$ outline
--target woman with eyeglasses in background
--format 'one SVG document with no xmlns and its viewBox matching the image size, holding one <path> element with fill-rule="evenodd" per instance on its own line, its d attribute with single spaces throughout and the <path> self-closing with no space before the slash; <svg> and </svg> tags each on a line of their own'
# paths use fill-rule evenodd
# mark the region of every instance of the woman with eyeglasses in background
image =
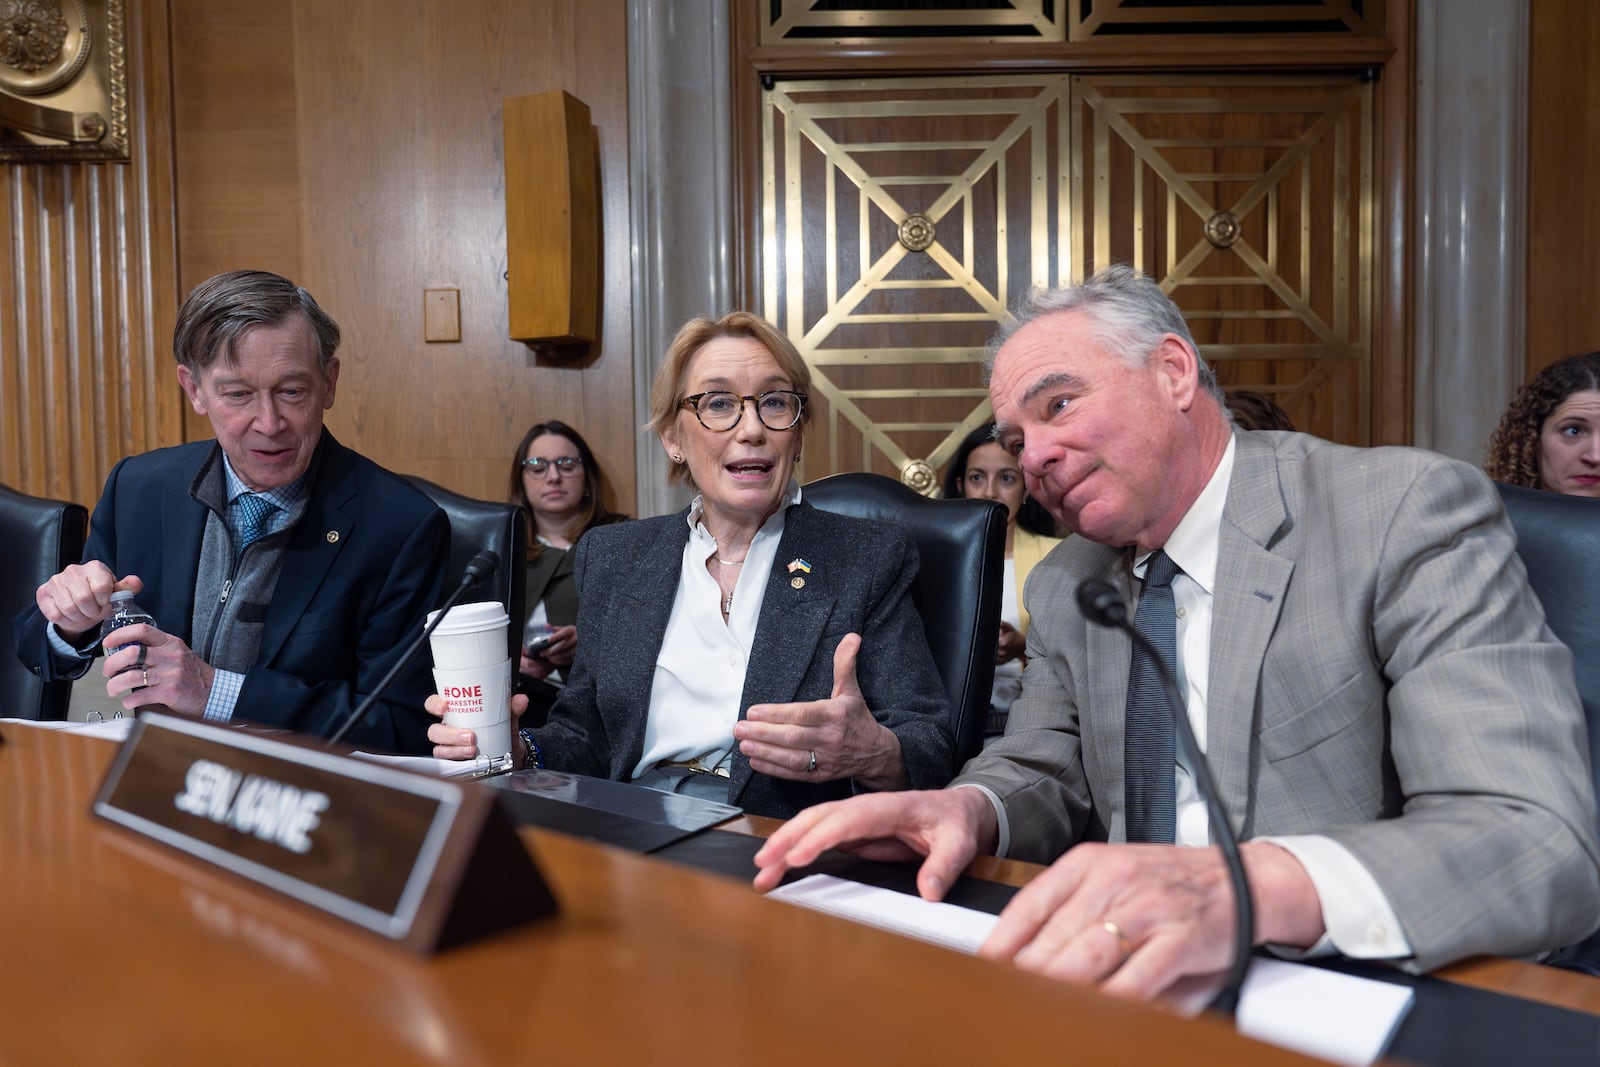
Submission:
<svg viewBox="0 0 1600 1067">
<path fill-rule="evenodd" d="M 551 420 L 533 424 L 520 441 L 511 466 L 509 502 L 526 507 L 535 526 L 526 571 L 526 606 L 524 652 L 520 663 L 523 685 L 536 709 L 547 710 L 556 694 L 551 682 L 559 681 L 561 672 L 571 664 L 577 643 L 578 594 L 573 574 L 573 547 L 589 529 L 627 519 L 608 510 L 604 502 L 604 478 L 591 450 L 579 432 L 563 422 Z"/>
<path fill-rule="evenodd" d="M 753 814 L 786 818 L 813 804 L 862 791 L 942 787 L 955 771 L 946 696 L 909 591 L 920 564 L 915 543 L 901 526 L 836 515 L 807 505 L 794 475 L 808 417 L 809 370 L 787 337 L 756 315 L 736 311 L 718 320 L 694 319 L 678 331 L 651 391 L 649 424 L 666 452 L 670 480 L 690 484 L 699 494 L 685 511 L 592 531 L 576 549 L 580 641 L 568 680 L 545 725 L 517 731 L 518 765 L 600 776 L 738 805 Z M 439 758 L 474 758 L 474 734 L 436 722 L 428 730 Z M 433 696 L 426 708 L 442 715 L 444 700 Z"/>
</svg>

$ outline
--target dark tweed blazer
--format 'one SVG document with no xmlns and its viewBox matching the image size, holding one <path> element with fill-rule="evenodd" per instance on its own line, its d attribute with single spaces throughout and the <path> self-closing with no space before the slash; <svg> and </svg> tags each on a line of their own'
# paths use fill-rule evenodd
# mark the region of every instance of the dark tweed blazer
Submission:
<svg viewBox="0 0 1600 1067">
<path fill-rule="evenodd" d="M 848 632 L 863 635 L 857 678 L 875 717 L 897 735 L 912 788 L 933 788 L 948 782 L 955 768 L 945 691 L 908 592 L 920 565 L 911 536 L 895 525 L 838 516 L 801 503 L 790 507 L 762 607 L 744 685 L 740 717 L 751 704 L 824 699 L 832 693 L 834 650 Z M 641 756 L 655 666 L 673 603 L 689 529 L 686 512 L 602 527 L 587 532 L 576 549 L 580 640 L 570 679 L 545 726 L 535 731 L 548 768 L 627 781 Z M 806 784 L 753 773 L 746 758 L 734 751 L 728 800 L 754 814 L 785 818 L 812 804 L 852 795 L 850 780 Z M 813 564 L 803 589 L 795 590 L 785 564 L 798 556 Z"/>
</svg>

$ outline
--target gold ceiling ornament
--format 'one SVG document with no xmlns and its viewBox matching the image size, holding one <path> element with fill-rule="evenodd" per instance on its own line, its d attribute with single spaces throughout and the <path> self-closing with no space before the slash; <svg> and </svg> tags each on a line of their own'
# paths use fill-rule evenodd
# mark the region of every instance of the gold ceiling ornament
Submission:
<svg viewBox="0 0 1600 1067">
<path fill-rule="evenodd" d="M 899 226 L 898 237 L 901 244 L 910 251 L 917 252 L 925 251 L 937 240 L 937 229 L 934 221 L 924 214 L 915 213 L 908 216 Z"/>
<path fill-rule="evenodd" d="M 1213 213 L 1205 224 L 1205 236 L 1217 249 L 1227 249 L 1241 236 L 1241 226 L 1239 218 L 1230 211 L 1223 210 Z"/>
<path fill-rule="evenodd" d="M 909 488 L 924 495 L 931 495 L 936 485 L 936 473 L 932 465 L 922 459 L 909 459 L 901 466 L 900 481 Z"/>
<path fill-rule="evenodd" d="M 39 162 L 80 160 L 119 161 L 129 158 L 127 62 L 125 39 L 124 0 L 0 0 L 0 161 Z"/>
<path fill-rule="evenodd" d="M 74 16 L 70 24 L 57 0 L 0 0 L 0 87 L 18 93 L 40 93 L 56 87 L 76 73 L 87 57 L 90 38 L 88 23 L 82 5 L 74 0 L 67 0 Z"/>
</svg>

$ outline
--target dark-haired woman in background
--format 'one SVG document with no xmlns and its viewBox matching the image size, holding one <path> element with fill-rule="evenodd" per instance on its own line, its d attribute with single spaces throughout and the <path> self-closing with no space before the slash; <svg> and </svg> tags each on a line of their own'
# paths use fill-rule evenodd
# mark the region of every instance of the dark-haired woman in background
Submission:
<svg viewBox="0 0 1600 1067">
<path fill-rule="evenodd" d="M 1503 414 L 1487 445 L 1485 468 L 1490 477 L 1499 482 L 1560 493 L 1600 498 L 1600 351 L 1564 358 L 1542 369 L 1520 391 Z"/>
<path fill-rule="evenodd" d="M 968 433 L 949 464 L 943 486 L 945 498 L 967 497 L 993 500 L 1003 504 L 1008 512 L 1001 624 L 987 735 L 1002 734 L 1009 707 L 1020 691 L 1024 649 L 1029 617 L 1021 594 L 1030 569 L 1061 541 L 1051 517 L 1038 502 L 1027 495 L 1019 463 L 994 440 L 995 425 L 989 422 Z"/>
<path fill-rule="evenodd" d="M 572 547 L 588 530 L 627 518 L 609 511 L 603 502 L 604 484 L 602 471 L 587 443 L 577 431 L 561 421 L 537 422 L 525 433 L 514 455 L 510 476 L 509 502 L 526 507 L 534 522 L 534 534 L 526 570 L 526 602 L 529 614 L 525 621 L 525 641 L 520 670 L 538 721 L 554 698 L 556 691 L 550 680 L 571 663 L 576 649 L 577 587 L 573 575 Z M 532 657 L 526 651 L 529 640 L 548 638 Z"/>
</svg>

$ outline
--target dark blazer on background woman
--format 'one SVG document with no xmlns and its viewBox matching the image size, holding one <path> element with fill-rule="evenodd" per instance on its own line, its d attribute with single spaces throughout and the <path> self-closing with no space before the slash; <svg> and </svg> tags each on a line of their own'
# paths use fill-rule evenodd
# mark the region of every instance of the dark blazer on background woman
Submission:
<svg viewBox="0 0 1600 1067">
<path fill-rule="evenodd" d="M 577 620 L 578 603 L 577 584 L 574 575 L 573 550 L 545 547 L 527 562 L 525 574 L 526 603 L 530 613 L 540 601 L 544 601 L 548 623 L 553 626 L 574 625 Z"/>
</svg>

